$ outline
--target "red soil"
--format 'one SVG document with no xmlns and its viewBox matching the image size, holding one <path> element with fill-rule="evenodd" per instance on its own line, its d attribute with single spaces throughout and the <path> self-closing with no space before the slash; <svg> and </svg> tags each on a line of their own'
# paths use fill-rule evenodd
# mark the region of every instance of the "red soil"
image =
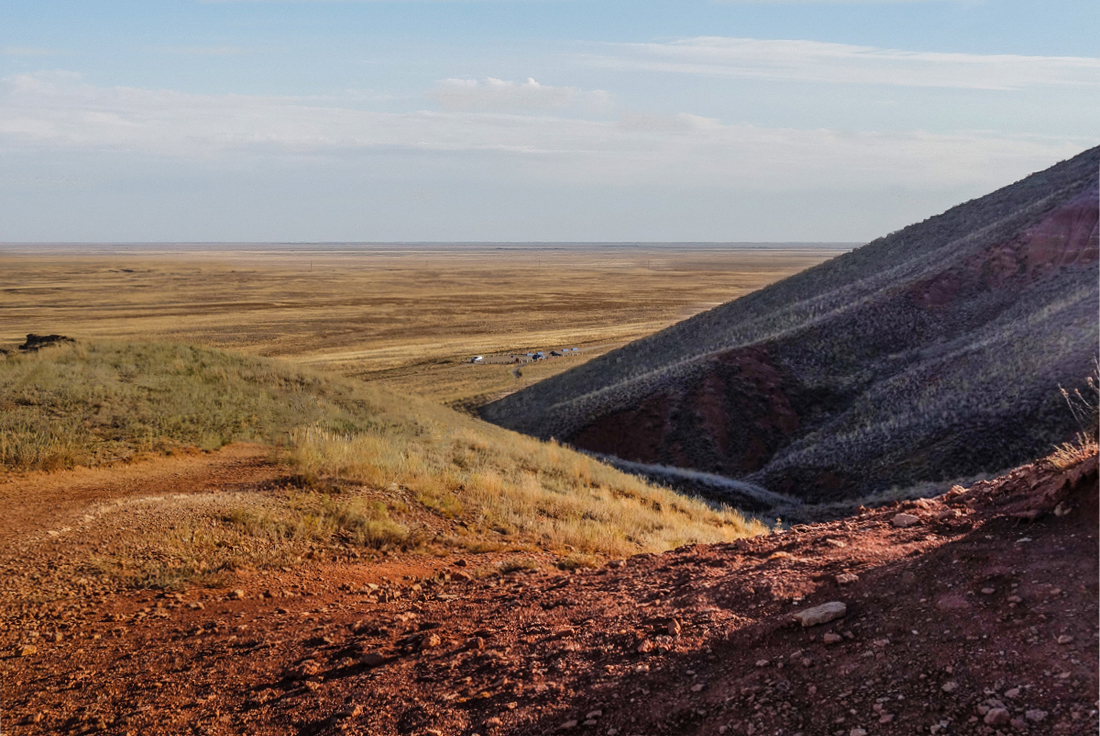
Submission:
<svg viewBox="0 0 1100 736">
<path fill-rule="evenodd" d="M 569 439 L 572 445 L 633 461 L 695 468 L 738 476 L 760 469 L 800 429 L 800 419 L 787 394 L 794 383 L 774 366 L 764 348 L 756 346 L 728 351 L 717 356 L 690 385 L 655 394 L 633 409 L 601 416 Z"/>
<path fill-rule="evenodd" d="M 573 574 L 544 570 L 478 577 L 489 568 L 480 556 L 394 559 L 381 566 L 318 563 L 242 579 L 240 599 L 222 590 L 190 590 L 180 595 L 139 592 L 63 596 L 35 604 L 34 574 L 44 573 L 69 547 L 57 537 L 32 546 L 26 518 L 3 522 L 5 537 L 23 540 L 0 563 L 22 562 L 30 577 L 7 576 L 0 642 L 4 733 L 263 734 L 689 734 L 1096 734 L 1098 642 L 1097 458 L 1093 454 L 1064 471 L 1044 460 L 970 489 L 742 542 L 642 556 Z M 791 615 L 828 600 L 847 603 L 846 617 L 803 629 Z M 917 524 L 899 529 L 890 522 L 900 511 L 917 516 Z M 272 470 L 256 466 L 259 482 Z M 839 574 L 859 577 L 841 586 Z M 202 481 L 190 475 L 179 488 Z"/>
</svg>

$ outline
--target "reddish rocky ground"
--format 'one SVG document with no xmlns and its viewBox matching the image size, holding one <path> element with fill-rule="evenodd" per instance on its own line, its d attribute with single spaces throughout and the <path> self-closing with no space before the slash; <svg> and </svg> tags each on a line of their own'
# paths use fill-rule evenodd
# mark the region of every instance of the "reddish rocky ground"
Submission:
<svg viewBox="0 0 1100 736">
<path fill-rule="evenodd" d="M 490 556 L 391 558 L 383 564 L 317 563 L 244 577 L 231 590 L 193 589 L 181 593 L 119 592 L 90 580 L 56 583 L 96 539 L 94 525 L 48 536 L 50 505 L 0 521 L 5 542 L 0 658 L 4 734 L 482 734 L 804 734 L 1093 734 L 1097 732 L 1098 634 L 1097 458 L 1093 454 L 1060 471 L 1047 460 L 933 500 L 912 502 L 744 542 L 640 556 L 572 574 L 546 568 L 501 574 Z M 254 452 L 176 461 L 177 485 L 215 494 L 220 484 L 268 483 L 274 471 Z M 792 615 L 832 600 L 845 603 L 845 616 L 803 628 Z M 23 482 L 22 493 L 64 493 L 63 475 Z M 102 501 L 85 473 L 81 502 Z M 18 503 L 11 483 L 3 488 L 6 508 Z M 166 475 L 146 466 L 150 484 L 162 483 Z M 893 524 L 902 512 L 915 518 L 909 527 Z M 72 514 L 79 503 L 70 499 L 56 513 Z M 201 467 L 223 479 L 207 483 Z"/>
</svg>

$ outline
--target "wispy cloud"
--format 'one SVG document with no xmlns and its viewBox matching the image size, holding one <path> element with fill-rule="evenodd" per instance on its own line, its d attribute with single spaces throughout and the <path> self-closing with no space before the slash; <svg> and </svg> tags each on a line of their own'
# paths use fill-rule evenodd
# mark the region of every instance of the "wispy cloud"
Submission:
<svg viewBox="0 0 1100 736">
<path fill-rule="evenodd" d="M 472 79 L 443 79 L 437 87 L 429 92 L 428 96 L 437 101 L 445 110 L 472 111 L 522 111 L 562 109 L 577 106 L 592 109 L 607 109 L 610 105 L 610 95 L 602 90 L 583 91 L 572 87 L 543 85 L 532 78 L 520 83 L 490 77 L 480 81 Z"/>
<path fill-rule="evenodd" d="M 623 186 L 651 182 L 666 185 L 744 187 L 759 190 L 796 190 L 816 187 L 877 186 L 937 187 L 1005 181 L 1081 151 L 1090 142 L 988 133 L 853 132 L 733 125 L 686 113 L 674 115 L 622 115 L 616 120 L 594 120 L 541 113 L 528 115 L 464 110 L 381 112 L 360 109 L 358 96 L 350 100 L 236 95 L 197 95 L 165 90 L 93 86 L 70 73 L 12 75 L 0 81 L 0 152 L 39 153 L 89 151 L 115 152 L 134 159 L 171 157 L 213 162 L 291 157 L 323 162 L 379 152 L 429 156 L 458 152 L 522 170 L 527 177 Z"/>
<path fill-rule="evenodd" d="M 719 37 L 694 37 L 663 43 L 634 43 L 608 44 L 604 53 L 589 54 L 584 58 L 591 64 L 618 69 L 751 79 L 807 81 L 811 82 L 999 90 L 1008 90 L 1040 86 L 1100 87 L 1100 58 L 921 52 L 801 40 L 771 40 Z"/>
</svg>

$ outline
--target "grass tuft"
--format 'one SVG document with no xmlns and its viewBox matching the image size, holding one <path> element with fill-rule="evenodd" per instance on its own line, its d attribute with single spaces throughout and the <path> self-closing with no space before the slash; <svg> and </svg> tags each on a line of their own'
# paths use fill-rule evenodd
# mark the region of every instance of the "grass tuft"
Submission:
<svg viewBox="0 0 1100 736">
<path fill-rule="evenodd" d="M 0 466 L 10 469 L 51 469 L 125 461 L 149 452 L 173 452 L 185 447 L 216 448 L 238 439 L 270 442 L 273 460 L 285 465 L 297 491 L 246 494 L 248 500 L 153 539 L 127 540 L 132 557 L 121 554 L 98 563 L 116 577 L 138 586 L 172 587 L 187 579 L 216 584 L 237 570 L 285 566 L 335 547 L 345 556 L 350 548 L 491 551 L 520 548 L 565 555 L 564 566 L 594 565 L 597 557 L 619 557 L 765 533 L 768 526 L 728 508 L 717 508 L 621 472 L 562 445 L 517 434 L 425 400 L 398 396 L 373 385 L 316 373 L 276 361 L 166 343 L 134 345 L 80 344 L 0 360 Z"/>
</svg>

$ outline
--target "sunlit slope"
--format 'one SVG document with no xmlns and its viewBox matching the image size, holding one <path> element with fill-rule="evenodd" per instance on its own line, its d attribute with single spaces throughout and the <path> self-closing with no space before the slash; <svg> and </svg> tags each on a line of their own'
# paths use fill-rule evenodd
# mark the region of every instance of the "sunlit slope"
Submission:
<svg viewBox="0 0 1100 736">
<path fill-rule="evenodd" d="M 749 478 L 775 491 L 817 499 L 853 496 L 877 489 L 1009 467 L 1044 453 L 1074 428 L 1057 388 L 1077 384 L 1091 371 L 1097 350 L 1097 177 L 1100 149 L 1095 148 L 1015 184 L 874 241 L 861 248 L 693 318 L 483 408 L 483 417 L 508 428 L 641 462 L 666 464 Z"/>
<path fill-rule="evenodd" d="M 271 498 L 257 499 L 257 510 L 243 509 L 225 521 L 265 536 L 294 536 L 304 513 L 324 521 L 325 534 L 349 534 L 367 545 L 393 544 L 415 548 L 429 543 L 447 546 L 532 545 L 547 551 L 616 556 L 733 539 L 766 531 L 762 524 L 644 482 L 563 446 L 519 435 L 427 401 L 400 396 L 362 382 L 316 373 L 288 363 L 171 343 L 81 343 L 44 349 L 36 354 L 0 356 L 0 473 L 108 464 L 196 447 L 211 450 L 240 439 L 272 444 L 272 461 L 286 464 L 287 480 L 309 496 L 273 509 Z"/>
</svg>

